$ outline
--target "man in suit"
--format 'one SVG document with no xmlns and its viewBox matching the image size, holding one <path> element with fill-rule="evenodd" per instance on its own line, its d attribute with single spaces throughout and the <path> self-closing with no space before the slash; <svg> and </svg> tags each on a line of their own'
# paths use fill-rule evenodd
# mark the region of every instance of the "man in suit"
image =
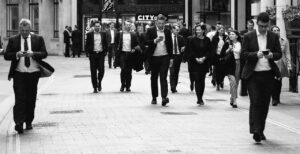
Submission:
<svg viewBox="0 0 300 154">
<path fill-rule="evenodd" d="M 82 34 L 80 30 L 79 30 L 77 25 L 74 26 L 74 31 L 72 31 L 72 49 L 73 53 L 72 54 L 74 59 L 76 55 L 79 57 L 80 57 L 80 53 L 82 49 Z"/>
<path fill-rule="evenodd" d="M 152 99 L 151 104 L 157 104 L 158 90 L 158 76 L 160 76 L 161 93 L 162 101 L 162 106 L 166 106 L 166 104 L 170 102 L 167 96 L 168 94 L 168 87 L 167 78 L 169 65 L 173 63 L 172 56 L 173 55 L 172 50 L 172 40 L 171 31 L 167 29 L 164 29 L 166 18 L 163 14 L 159 14 L 156 21 L 156 26 L 154 27 L 149 28 L 146 35 L 147 37 L 146 43 L 148 44 L 148 51 L 149 61 L 151 72 L 151 83 Z"/>
<path fill-rule="evenodd" d="M 71 36 L 71 32 L 69 30 L 69 26 L 65 26 L 65 29 L 63 33 L 64 37 L 65 49 L 65 54 L 64 52 L 65 57 L 70 57 L 70 48 L 71 44 L 70 40 Z"/>
<path fill-rule="evenodd" d="M 172 48 L 173 56 L 173 63 L 171 67 L 170 65 L 170 85 L 172 93 L 177 93 L 177 89 L 176 89 L 178 82 L 178 78 L 181 64 L 182 60 L 182 56 L 184 51 L 185 45 L 185 41 L 183 37 L 184 36 L 179 35 L 180 28 L 179 26 L 175 24 L 176 25 L 172 25 L 172 40 L 173 50 Z"/>
<path fill-rule="evenodd" d="M 254 23 L 252 19 L 251 19 L 247 21 L 247 29 L 241 31 L 240 33 L 242 38 L 243 38 L 245 34 L 254 30 L 255 30 L 254 27 Z M 245 80 L 243 79 L 241 79 L 241 86 L 240 95 L 242 96 L 246 96 L 248 95 L 247 90 L 247 85 Z M 245 64 L 245 62 L 243 59 L 241 62 L 241 67 L 242 69 Z M 241 71 L 242 73 L 242 70 Z"/>
<path fill-rule="evenodd" d="M 43 37 L 31 33 L 31 23 L 29 19 L 21 19 L 19 24 L 20 34 L 10 37 L 8 43 L 4 57 L 7 60 L 12 60 L 8 77 L 9 79 L 13 78 L 13 87 L 15 95 L 15 104 L 13 110 L 13 116 L 15 124 L 15 129 L 19 134 L 23 133 L 23 123 L 26 123 L 26 129 L 28 130 L 32 129 L 32 122 L 34 118 L 34 112 L 36 101 L 37 91 L 37 87 L 40 75 L 40 69 L 39 64 L 43 59 L 47 57 L 47 53 Z"/>
<path fill-rule="evenodd" d="M 106 34 L 107 38 L 108 50 L 108 60 L 109 68 L 113 67 L 112 66 L 112 62 L 114 66 L 114 68 L 116 68 L 115 61 L 116 44 L 115 46 L 117 31 L 115 28 L 115 23 L 111 22 L 109 26 L 110 26 L 109 30 L 107 30 Z"/>
<path fill-rule="evenodd" d="M 247 84 L 247 88 L 249 92 L 250 102 L 249 118 L 250 120 L 250 133 L 253 134 L 253 139 L 257 142 L 259 142 L 266 139 L 264 132 L 266 120 L 268 113 L 273 84 L 275 76 L 281 76 L 278 68 L 274 62 L 282 57 L 281 49 L 278 35 L 272 32 L 267 30 L 269 25 L 269 16 L 267 12 L 263 12 L 258 15 L 257 20 L 258 29 L 245 34 L 243 43 L 242 47 L 241 58 L 245 61 L 245 65 L 242 74 L 242 78 L 246 80 Z"/>
<path fill-rule="evenodd" d="M 139 45 L 138 40 L 137 34 L 131 30 L 132 23 L 129 21 L 125 21 L 124 24 L 124 31 L 119 33 L 118 33 L 117 37 L 118 47 L 118 52 L 120 59 L 119 58 L 121 70 L 120 76 L 121 80 L 121 86 L 120 90 L 122 93 L 126 87 L 126 91 L 129 92 L 131 91 L 130 87 L 131 87 L 132 74 L 133 64 L 135 59 L 132 58 L 134 52 L 140 52 L 140 48 L 139 50 L 137 50 Z"/>
<path fill-rule="evenodd" d="M 105 70 L 104 69 L 105 56 L 107 51 L 107 44 L 105 32 L 101 32 L 101 26 L 99 21 L 96 21 L 94 26 L 94 30 L 88 33 L 87 34 L 86 44 L 85 49 L 89 54 L 90 65 L 91 77 L 92 84 L 94 89 L 94 93 L 98 93 L 97 92 L 102 90 L 102 84 L 101 84 L 104 74 Z"/>
</svg>

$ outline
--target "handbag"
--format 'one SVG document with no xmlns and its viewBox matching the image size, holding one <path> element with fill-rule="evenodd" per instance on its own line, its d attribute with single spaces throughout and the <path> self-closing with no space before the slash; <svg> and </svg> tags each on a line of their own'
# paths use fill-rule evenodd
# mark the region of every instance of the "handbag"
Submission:
<svg viewBox="0 0 300 154">
<path fill-rule="evenodd" d="M 51 65 L 46 62 L 42 61 L 39 62 L 40 72 L 40 76 L 41 78 L 45 77 L 49 77 L 53 74 L 55 70 Z"/>
</svg>

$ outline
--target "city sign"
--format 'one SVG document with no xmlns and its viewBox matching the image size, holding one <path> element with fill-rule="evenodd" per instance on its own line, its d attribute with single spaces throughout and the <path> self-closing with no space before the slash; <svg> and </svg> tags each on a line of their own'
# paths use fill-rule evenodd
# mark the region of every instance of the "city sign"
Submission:
<svg viewBox="0 0 300 154">
<path fill-rule="evenodd" d="M 148 21 L 157 20 L 157 15 L 137 15 L 137 20 L 140 21 Z"/>
</svg>

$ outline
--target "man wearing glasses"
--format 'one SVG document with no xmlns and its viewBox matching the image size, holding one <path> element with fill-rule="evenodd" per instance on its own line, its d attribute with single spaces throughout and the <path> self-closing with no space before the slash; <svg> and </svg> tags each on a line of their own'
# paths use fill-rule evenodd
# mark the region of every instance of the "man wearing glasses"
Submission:
<svg viewBox="0 0 300 154">
<path fill-rule="evenodd" d="M 253 134 L 253 138 L 256 142 L 260 142 L 262 140 L 266 140 L 264 133 L 265 126 L 266 120 L 268 113 L 273 84 L 275 76 L 280 76 L 279 70 L 274 61 L 281 58 L 281 49 L 278 35 L 268 30 L 269 22 L 269 16 L 267 12 L 263 12 L 258 15 L 257 20 L 258 29 L 245 34 L 243 43 L 242 47 L 241 58 L 245 61 L 245 65 L 243 69 L 242 76 L 247 82 L 247 87 L 249 92 L 250 102 L 250 108 L 249 112 L 250 120 L 250 133 Z"/>
</svg>

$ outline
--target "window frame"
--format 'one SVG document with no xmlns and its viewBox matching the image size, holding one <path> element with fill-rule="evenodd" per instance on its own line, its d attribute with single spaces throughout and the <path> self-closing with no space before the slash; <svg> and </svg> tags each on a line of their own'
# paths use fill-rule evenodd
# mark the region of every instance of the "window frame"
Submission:
<svg viewBox="0 0 300 154">
<path fill-rule="evenodd" d="M 53 5 L 54 5 L 53 9 L 54 7 L 54 13 L 53 24 L 54 22 L 53 26 L 54 24 L 53 29 L 53 38 L 59 38 L 59 17 L 58 19 L 59 13 L 59 2 L 58 0 L 54 0 Z"/>
<path fill-rule="evenodd" d="M 19 21 L 19 4 L 16 2 L 12 2 L 12 0 L 6 0 L 6 36 L 9 37 L 13 36 L 14 35 L 18 34 L 19 30 L 18 28 L 14 29 L 13 28 L 13 17 L 11 16 L 12 12 L 12 8 L 15 7 L 17 7 L 18 12 L 17 13 L 17 21 Z"/>
</svg>

